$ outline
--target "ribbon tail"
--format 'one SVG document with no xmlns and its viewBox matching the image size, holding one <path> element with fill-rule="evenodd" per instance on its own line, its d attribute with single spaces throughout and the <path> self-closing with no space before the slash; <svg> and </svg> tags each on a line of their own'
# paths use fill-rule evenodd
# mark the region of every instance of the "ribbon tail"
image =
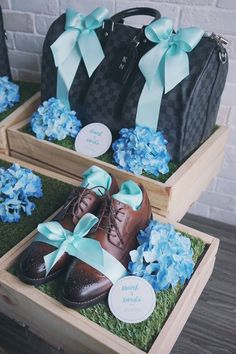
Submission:
<svg viewBox="0 0 236 354">
<path fill-rule="evenodd" d="M 149 89 L 150 88 L 153 81 L 160 65 L 163 57 L 168 48 L 165 43 L 160 42 L 159 44 L 154 47 L 143 56 L 140 60 L 138 65 L 142 73 L 145 78 L 145 79 Z"/>
<path fill-rule="evenodd" d="M 53 267 L 58 261 L 64 253 L 66 250 L 67 245 L 66 244 L 64 241 L 61 246 L 56 250 L 45 256 L 44 255 L 44 259 L 46 270 L 46 277 L 50 271 Z"/>
<path fill-rule="evenodd" d="M 160 70 L 160 66 L 156 75 L 150 87 L 149 88 L 147 82 L 145 84 L 140 97 L 138 104 L 136 116 L 136 125 L 146 126 L 156 131 L 158 124 L 159 115 L 163 91 L 164 90 Z"/>
<path fill-rule="evenodd" d="M 73 81 L 75 75 L 77 70 L 80 63 L 81 57 L 80 51 L 75 46 L 71 52 L 70 56 L 58 67 L 57 78 L 57 98 L 58 98 L 69 108 L 70 108 L 69 97 L 69 91 Z"/>
<path fill-rule="evenodd" d="M 80 243 L 80 239 L 88 234 L 92 227 L 98 222 L 98 218 L 94 215 L 90 213 L 86 213 L 86 214 L 82 216 L 75 228 L 73 233 L 74 233 L 75 236 L 78 237 Z"/>
<path fill-rule="evenodd" d="M 91 77 L 91 76 L 100 63 L 101 63 L 105 56 L 101 45 L 95 31 L 93 30 L 89 30 L 87 31 L 83 31 L 80 35 L 78 41 L 79 46 L 81 54 L 83 58 L 89 77 Z"/>
<path fill-rule="evenodd" d="M 186 77 L 189 75 L 189 61 L 187 53 L 179 49 L 177 49 L 177 51 L 175 48 L 168 50 L 165 57 L 165 93 L 169 92 L 171 90 Z"/>
</svg>

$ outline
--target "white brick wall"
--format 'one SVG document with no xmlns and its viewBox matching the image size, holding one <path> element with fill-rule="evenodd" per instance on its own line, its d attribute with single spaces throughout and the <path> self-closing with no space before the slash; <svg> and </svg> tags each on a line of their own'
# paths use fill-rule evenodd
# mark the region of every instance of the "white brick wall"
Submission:
<svg viewBox="0 0 236 354">
<path fill-rule="evenodd" d="M 71 7 L 85 13 L 90 11 L 97 6 L 104 6 L 108 8 L 111 14 L 116 11 L 135 6 L 148 6 L 158 8 L 163 15 L 171 17 L 176 27 L 194 25 L 200 26 L 209 31 L 213 31 L 225 36 L 229 40 L 228 49 L 230 60 L 230 69 L 218 117 L 218 123 L 229 126 L 230 132 L 224 161 L 220 173 L 189 211 L 193 213 L 236 225 L 236 0 L 150 0 L 146 1 L 136 0 L 32 0 L 25 1 L 18 0 L 0 0 L 4 13 L 5 26 L 8 32 L 8 43 L 10 60 L 14 77 L 20 79 L 39 81 L 40 77 L 40 56 L 44 37 L 50 25 L 59 14 L 63 13 L 66 7 Z M 129 22 L 140 24 L 145 18 L 137 17 Z"/>
</svg>

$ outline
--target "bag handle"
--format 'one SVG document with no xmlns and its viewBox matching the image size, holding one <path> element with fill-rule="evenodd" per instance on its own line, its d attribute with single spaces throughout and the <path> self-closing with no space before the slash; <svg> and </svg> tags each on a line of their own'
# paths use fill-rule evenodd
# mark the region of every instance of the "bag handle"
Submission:
<svg viewBox="0 0 236 354">
<path fill-rule="evenodd" d="M 155 19 L 159 19 L 161 16 L 160 12 L 157 10 L 153 8 L 143 7 L 135 7 L 137 8 L 132 8 L 121 11 L 114 15 L 110 18 L 113 22 L 124 23 L 124 19 L 128 17 L 143 15 L 154 17 Z"/>
</svg>

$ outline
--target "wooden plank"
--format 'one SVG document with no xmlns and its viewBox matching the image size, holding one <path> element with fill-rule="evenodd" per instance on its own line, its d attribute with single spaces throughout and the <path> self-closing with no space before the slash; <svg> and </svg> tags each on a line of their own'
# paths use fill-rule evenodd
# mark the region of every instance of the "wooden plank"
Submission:
<svg viewBox="0 0 236 354">
<path fill-rule="evenodd" d="M 4 270 L 0 272 L 1 285 L 0 288 L 0 309 L 5 315 L 7 312 L 9 316 L 29 325 L 31 330 L 53 346 L 60 346 L 68 354 L 78 354 L 78 348 L 80 353 L 93 353 L 110 354 L 114 353 L 127 354 L 144 354 L 144 352 L 138 349 L 127 342 L 111 333 L 73 310 L 69 309 L 65 307 L 55 300 L 36 289 L 21 282 L 14 276 Z M 33 317 L 29 315 L 33 313 Z"/>
<path fill-rule="evenodd" d="M 0 148 L 3 149 L 7 149 L 8 145 L 6 130 L 9 127 L 29 117 L 32 113 L 32 112 L 36 110 L 39 104 L 40 100 L 40 92 L 35 93 L 30 99 L 25 102 L 13 112 L 2 121 L 0 123 Z"/>
<path fill-rule="evenodd" d="M 203 260 L 196 270 L 189 283 L 174 308 L 165 324 L 156 340 L 150 350 L 148 354 L 169 354 L 189 317 L 197 301 L 210 277 L 212 273 L 214 267 L 215 261 L 215 257 L 218 247 L 218 241 L 215 245 L 213 241 Z"/>
<path fill-rule="evenodd" d="M 31 169 L 36 172 L 52 178 L 57 179 L 66 183 L 68 183 L 76 186 L 80 185 L 81 181 L 82 180 L 71 178 L 73 177 L 68 177 L 64 175 L 59 174 L 59 173 L 48 170 L 46 170 L 46 169 L 32 164 L 18 159 L 16 159 L 10 156 L 2 155 L 0 153 L 0 161 L 1 159 L 10 163 L 17 163 L 23 167 Z"/>
<path fill-rule="evenodd" d="M 119 183 L 123 182 L 124 180 L 131 179 L 138 183 L 142 183 L 148 191 L 151 204 L 158 209 L 168 209 L 168 203 L 170 192 L 171 192 L 169 187 L 162 183 L 143 176 L 135 176 L 134 174 L 119 169 L 115 166 L 97 159 L 83 156 L 74 151 L 67 149 L 63 147 L 44 140 L 44 141 L 39 140 L 33 136 L 19 131 L 19 129 L 26 125 L 29 122 L 26 120 L 15 125 L 7 130 L 8 138 L 9 140 L 10 154 L 17 152 L 34 159 L 36 164 L 40 161 L 46 164 L 47 168 L 58 168 L 61 172 L 65 171 L 75 178 L 81 178 L 83 172 L 92 165 L 96 165 L 104 169 L 108 172 L 115 175 Z"/>
<path fill-rule="evenodd" d="M 14 151 L 11 151 L 10 154 L 11 157 L 19 160 L 27 162 L 35 166 L 37 166 L 48 170 L 65 176 L 71 178 L 73 178 L 71 174 L 68 173 L 68 172 L 55 167 L 55 168 L 41 161 L 37 160 L 34 159 L 30 157 Z M 80 178 L 76 176 L 76 179 L 81 180 Z"/>
</svg>

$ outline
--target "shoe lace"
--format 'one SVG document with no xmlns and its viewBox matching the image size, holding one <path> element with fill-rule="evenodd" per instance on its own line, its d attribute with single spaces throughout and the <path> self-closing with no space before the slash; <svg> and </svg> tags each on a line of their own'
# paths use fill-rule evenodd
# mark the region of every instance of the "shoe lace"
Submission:
<svg viewBox="0 0 236 354">
<path fill-rule="evenodd" d="M 121 222 L 122 220 L 119 215 L 125 215 L 125 212 L 123 211 L 124 207 L 122 206 L 118 208 L 114 204 L 112 201 L 113 200 L 111 196 L 107 193 L 104 197 L 104 201 L 105 205 L 100 209 L 99 216 L 99 222 L 96 229 L 100 229 L 104 231 L 110 236 L 114 238 L 118 236 L 120 242 L 123 246 L 124 242 L 123 239 L 119 230 L 117 222 Z M 102 225 L 101 223 L 102 220 Z"/>
<path fill-rule="evenodd" d="M 66 213 L 76 217 L 78 213 L 79 208 L 82 213 L 84 212 L 86 207 L 88 207 L 88 200 L 92 200 L 90 192 L 96 189 L 97 189 L 101 196 L 102 197 L 104 193 L 101 189 L 105 190 L 105 194 L 106 192 L 106 188 L 102 186 L 96 186 L 89 189 L 87 184 L 81 191 L 80 187 L 75 188 L 71 197 L 68 201 L 63 208 L 63 209 Z"/>
</svg>

